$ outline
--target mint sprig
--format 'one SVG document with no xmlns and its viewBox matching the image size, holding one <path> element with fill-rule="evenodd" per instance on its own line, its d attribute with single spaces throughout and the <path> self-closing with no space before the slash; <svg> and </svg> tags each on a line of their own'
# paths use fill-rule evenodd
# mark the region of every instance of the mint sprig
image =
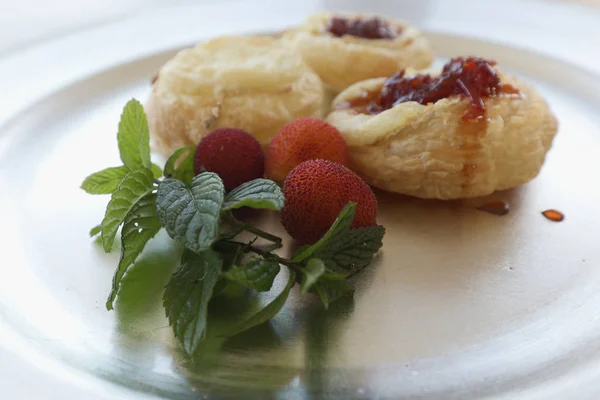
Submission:
<svg viewBox="0 0 600 400">
<path fill-rule="evenodd" d="M 128 173 L 119 185 L 118 189 L 112 194 L 106 210 L 105 216 L 102 222 L 102 240 L 104 249 L 107 253 L 112 249 L 112 245 L 119 226 L 123 223 L 126 216 L 142 198 L 151 193 L 154 188 L 154 179 L 152 172 L 149 168 L 143 168 Z"/>
<path fill-rule="evenodd" d="M 89 194 L 111 194 L 102 223 L 90 230 L 90 236 L 101 235 L 104 249 L 110 252 L 117 232 L 121 226 L 121 253 L 106 306 L 108 310 L 113 309 L 123 279 L 147 244 L 162 228 L 183 247 L 180 264 L 165 288 L 163 303 L 166 315 L 183 350 L 193 357 L 206 339 L 209 306 L 212 299 L 223 289 L 230 286 L 258 292 L 270 291 L 283 266 L 287 269 L 287 283 L 281 292 L 268 304 L 246 319 L 235 321 L 218 334 L 220 338 L 233 336 L 268 321 L 280 312 L 296 283 L 300 283 L 300 294 L 317 294 L 326 309 L 334 301 L 353 292 L 352 284 L 346 278 L 367 266 L 381 247 L 385 230 L 380 226 L 351 229 L 357 204 L 351 203 L 344 207 L 326 234 L 315 244 L 300 248 L 290 260 L 275 253 L 283 244 L 282 238 L 234 217 L 234 209 L 245 207 L 278 211 L 284 206 L 285 200 L 282 192 L 275 182 L 265 179 L 257 179 L 243 184 L 226 194 L 221 177 L 209 171 L 194 175 L 194 146 L 186 146 L 176 151 L 168 159 L 163 170 L 151 162 L 147 119 L 141 104 L 133 98 L 124 108 L 117 133 L 119 152 L 123 165 L 102 170 L 87 177 L 80 186 Z M 259 238 L 268 244 L 256 244 Z M 248 234 L 255 238 L 248 242 Z"/>
<path fill-rule="evenodd" d="M 307 263 L 305 268 L 302 269 L 301 293 L 304 294 L 308 293 L 312 286 L 317 283 L 326 270 L 325 265 L 322 260 L 315 258 L 311 258 Z"/>
<path fill-rule="evenodd" d="M 350 282 L 345 280 L 321 280 L 316 283 L 312 290 L 319 296 L 323 304 L 325 309 L 328 309 L 329 305 L 333 302 L 345 296 L 349 296 L 354 292 L 354 288 Z"/>
<path fill-rule="evenodd" d="M 353 220 L 356 212 L 356 203 L 351 202 L 342 210 L 334 223 L 323 237 L 312 246 L 306 246 L 298 250 L 291 260 L 301 262 L 311 257 L 320 258 L 325 264 L 328 271 L 339 274 L 352 275 L 358 272 L 370 263 L 374 254 L 378 252 L 381 247 L 385 229 L 381 226 L 376 226 L 350 229 Z"/>
<path fill-rule="evenodd" d="M 126 215 L 121 233 L 121 253 L 119 263 L 113 279 L 112 288 L 107 301 L 106 306 L 108 310 L 112 310 L 114 301 L 120 286 L 121 280 L 130 266 L 133 265 L 136 259 L 141 253 L 147 242 L 157 234 L 161 228 L 155 204 L 157 195 L 152 193 L 139 200 L 127 215 Z"/>
<path fill-rule="evenodd" d="M 130 169 L 124 166 L 120 166 L 118 167 L 110 167 L 95 173 L 87 177 L 82 183 L 81 188 L 90 194 L 110 194 L 117 190 L 119 184 L 130 171 Z"/>
<path fill-rule="evenodd" d="M 284 205 L 284 197 L 282 191 L 276 183 L 270 180 L 264 179 L 256 179 L 249 182 L 244 183 L 227 194 L 223 207 L 225 210 L 229 210 L 246 207 L 261 209 L 280 210 Z"/>
<path fill-rule="evenodd" d="M 264 259 L 260 258 L 252 258 L 242 265 L 235 265 L 228 271 L 224 275 L 225 278 L 249 289 L 253 289 L 260 292 L 269 291 L 271 288 L 274 280 L 280 270 L 280 265 L 277 260 Z"/>
<path fill-rule="evenodd" d="M 165 179 L 159 186 L 156 205 L 160 222 L 166 229 L 169 235 L 181 243 L 186 247 L 196 252 L 200 252 L 209 249 L 219 235 L 220 215 L 223 203 L 225 189 L 222 181 L 216 173 L 204 172 L 193 178 L 189 187 L 179 180 L 173 179 Z"/>
<path fill-rule="evenodd" d="M 143 107 L 139 101 L 133 99 L 126 104 L 121 117 L 118 128 L 117 138 L 120 157 L 124 165 L 132 170 L 143 168 L 151 168 L 150 145 L 148 124 L 146 115 Z"/>
<path fill-rule="evenodd" d="M 233 336 L 266 322 L 275 316 L 283 307 L 295 282 L 296 274 L 293 270 L 290 270 L 287 283 L 281 293 L 265 307 L 249 318 L 236 325 L 227 332 L 227 336 Z"/>
<path fill-rule="evenodd" d="M 163 303 L 167 317 L 173 328 L 175 336 L 188 354 L 193 354 L 205 335 L 207 318 L 207 308 L 215 287 L 220 277 L 222 265 L 222 260 L 216 252 L 209 250 L 199 253 L 188 250 L 184 250 L 179 268 L 175 272 L 167 285 L 163 298 Z"/>
<path fill-rule="evenodd" d="M 166 178 L 172 178 L 180 180 L 186 184 L 190 183 L 195 174 L 194 167 L 194 162 L 195 146 L 186 146 L 175 151 L 167 160 L 165 164 L 163 173 Z"/>
</svg>

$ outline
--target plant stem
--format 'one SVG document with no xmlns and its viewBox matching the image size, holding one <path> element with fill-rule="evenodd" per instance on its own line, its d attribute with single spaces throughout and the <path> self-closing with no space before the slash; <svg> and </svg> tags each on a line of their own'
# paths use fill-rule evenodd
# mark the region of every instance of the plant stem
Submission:
<svg viewBox="0 0 600 400">
<path fill-rule="evenodd" d="M 222 242 L 238 245 L 242 247 L 246 253 L 248 252 L 252 252 L 266 259 L 270 259 L 275 260 L 279 263 L 288 266 L 288 267 L 296 269 L 298 263 L 295 263 L 290 260 L 280 257 L 272 252 L 276 244 L 262 248 L 255 246 L 251 244 L 228 240 L 227 241 L 223 240 Z M 277 244 L 278 248 L 282 245 Z"/>
<path fill-rule="evenodd" d="M 270 241 L 279 245 L 281 245 L 282 241 L 280 237 L 276 236 L 262 230 L 251 225 L 238 220 L 230 214 L 226 214 L 230 222 L 238 227 L 243 230 Z"/>
<path fill-rule="evenodd" d="M 281 242 L 277 243 L 273 243 L 272 245 L 264 247 L 263 251 L 270 252 L 271 252 L 278 249 L 282 247 L 282 246 Z"/>
</svg>

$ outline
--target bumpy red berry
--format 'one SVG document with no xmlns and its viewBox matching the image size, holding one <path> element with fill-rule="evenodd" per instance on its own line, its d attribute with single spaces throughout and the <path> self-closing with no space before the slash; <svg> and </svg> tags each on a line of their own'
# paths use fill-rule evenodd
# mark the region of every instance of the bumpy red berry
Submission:
<svg viewBox="0 0 600 400">
<path fill-rule="evenodd" d="M 272 140 L 266 152 L 265 165 L 266 174 L 269 178 L 282 183 L 290 171 L 302 162 L 313 159 L 324 159 L 334 161 L 345 165 L 349 163 L 350 155 L 344 139 L 336 128 L 324 121 L 314 118 L 300 118 L 284 126 Z"/>
<path fill-rule="evenodd" d="M 333 223 L 341 210 L 351 201 L 357 203 L 356 215 L 353 221 L 352 228 L 376 225 L 377 200 L 371 188 L 357 175 L 343 165 L 326 160 L 311 160 L 302 163 L 292 170 L 286 179 L 283 190 L 286 200 L 285 206 L 281 213 L 281 221 L 287 232 L 301 244 L 313 243 L 322 237 Z"/>
</svg>

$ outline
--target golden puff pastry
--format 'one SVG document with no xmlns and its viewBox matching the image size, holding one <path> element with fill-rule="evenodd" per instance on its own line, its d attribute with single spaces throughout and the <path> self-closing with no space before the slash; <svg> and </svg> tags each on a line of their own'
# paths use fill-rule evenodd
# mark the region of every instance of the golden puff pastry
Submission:
<svg viewBox="0 0 600 400">
<path fill-rule="evenodd" d="M 386 109 L 379 109 L 375 99 L 371 103 L 369 98 L 381 98 L 386 78 L 373 79 L 355 84 L 340 94 L 333 102 L 334 110 L 326 119 L 339 129 L 348 144 L 352 156 L 353 168 L 371 185 L 389 191 L 425 198 L 450 199 L 467 198 L 487 195 L 495 191 L 512 188 L 530 181 L 539 173 L 557 131 L 558 123 L 545 101 L 533 87 L 515 78 L 506 76 L 496 69 L 491 71 L 502 84 L 497 91 L 493 90 L 479 103 L 478 96 L 452 95 L 434 102 L 402 101 Z M 424 81 L 436 79 L 421 75 Z"/>
<path fill-rule="evenodd" d="M 186 145 L 195 145 L 212 130 L 225 127 L 242 129 L 254 135 L 262 145 L 266 145 L 282 126 L 297 118 L 309 116 L 322 117 L 324 112 L 324 89 L 321 80 L 304 62 L 300 54 L 271 37 L 256 37 L 231 36 L 212 39 L 180 52 L 160 69 L 158 78 L 153 85 L 152 93 L 145 106 L 154 147 L 168 156 L 176 149 Z"/>
<path fill-rule="evenodd" d="M 401 69 L 409 67 L 424 68 L 430 65 L 435 57 L 432 47 L 425 37 L 415 28 L 403 22 L 367 14 L 332 14 L 324 13 L 311 16 L 303 25 L 284 34 L 282 40 L 286 41 L 300 50 L 306 61 L 319 75 L 329 90 L 337 93 L 354 83 L 371 78 L 389 76 Z"/>
</svg>

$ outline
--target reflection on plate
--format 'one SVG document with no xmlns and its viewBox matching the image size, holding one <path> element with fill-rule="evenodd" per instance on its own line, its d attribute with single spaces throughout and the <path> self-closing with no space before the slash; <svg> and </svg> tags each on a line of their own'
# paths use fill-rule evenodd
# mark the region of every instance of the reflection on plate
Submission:
<svg viewBox="0 0 600 400">
<path fill-rule="evenodd" d="M 597 169 L 599 95 L 589 87 L 600 85 L 599 77 L 553 59 L 499 45 L 445 35 L 427 35 L 440 57 L 454 57 L 471 51 L 483 57 L 497 60 L 508 72 L 535 85 L 560 121 L 560 130 L 539 176 L 527 185 L 482 198 L 447 201 L 425 200 L 379 192 L 379 222 L 388 228 L 383 251 L 374 265 L 362 274 L 353 303 L 341 303 L 325 314 L 319 304 L 305 301 L 294 291 L 282 314 L 256 332 L 225 344 L 209 365 L 189 366 L 177 347 L 161 310 L 160 292 L 169 276 L 175 251 L 165 235 L 159 236 L 130 273 L 114 314 L 105 312 L 104 300 L 119 252 L 107 256 L 85 236 L 101 214 L 106 199 L 91 199 L 77 188 L 87 174 L 119 160 L 114 143 L 114 132 L 120 110 L 130 97 L 148 98 L 148 78 L 175 53 L 171 51 L 115 66 L 56 92 L 4 125 L 1 159 L 0 181 L 6 190 L 0 199 L 4 229 L 2 249 L 8 262 L 2 263 L 6 278 L 0 282 L 0 301 L 4 325 L 34 351 L 55 361 L 55 372 L 95 389 L 97 384 L 121 397 L 152 395 L 169 398 L 194 398 L 202 394 L 315 397 L 325 392 L 331 398 L 477 398 L 503 395 L 512 398 L 539 396 L 560 398 L 561 391 L 593 393 L 599 350 L 600 307 L 597 242 L 598 218 L 595 209 L 600 194 L 592 184 Z M 510 213 L 501 217 L 475 209 L 485 203 L 503 200 L 510 204 Z M 539 214 L 551 208 L 565 213 L 566 218 L 558 225 Z M 285 283 L 283 277 L 274 283 L 276 292 Z M 275 222 L 264 221 L 265 226 L 280 229 Z M 268 302 L 267 294 L 257 301 Z"/>
</svg>

